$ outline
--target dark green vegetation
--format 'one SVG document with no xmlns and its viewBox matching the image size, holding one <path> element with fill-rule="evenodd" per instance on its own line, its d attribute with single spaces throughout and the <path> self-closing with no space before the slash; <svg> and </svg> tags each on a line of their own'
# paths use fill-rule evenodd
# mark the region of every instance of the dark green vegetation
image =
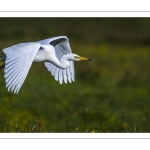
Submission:
<svg viewBox="0 0 150 150">
<path fill-rule="evenodd" d="M 150 18 L 0 18 L 0 49 L 22 42 L 34 41 L 60 35 L 66 35 L 70 40 L 72 51 L 80 55 L 92 58 L 94 62 L 75 62 L 75 70 L 76 82 L 69 84 L 65 84 L 61 85 L 56 81 L 52 77 L 43 64 L 33 64 L 25 81 L 18 95 L 14 95 L 13 93 L 7 92 L 3 75 L 3 69 L 0 73 L 0 132 L 149 132 L 150 130 Z"/>
</svg>

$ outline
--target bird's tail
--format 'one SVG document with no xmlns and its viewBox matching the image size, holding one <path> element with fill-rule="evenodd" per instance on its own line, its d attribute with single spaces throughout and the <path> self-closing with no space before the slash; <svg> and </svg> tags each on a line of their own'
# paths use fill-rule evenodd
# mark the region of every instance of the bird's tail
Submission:
<svg viewBox="0 0 150 150">
<path fill-rule="evenodd" d="M 6 56 L 3 52 L 0 56 L 0 62 L 5 62 L 6 57 Z M 5 63 L 4 64 L 0 66 L 0 70 L 1 70 L 5 67 Z"/>
</svg>

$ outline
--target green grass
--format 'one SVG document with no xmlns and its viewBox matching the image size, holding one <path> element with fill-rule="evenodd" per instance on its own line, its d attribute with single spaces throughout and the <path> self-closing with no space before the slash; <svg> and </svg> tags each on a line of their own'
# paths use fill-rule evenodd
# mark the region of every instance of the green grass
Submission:
<svg viewBox="0 0 150 150">
<path fill-rule="evenodd" d="M 24 19 L 18 18 L 13 20 L 13 18 L 9 19 L 1 18 L 0 33 L 2 33 L 0 37 L 0 49 L 21 42 L 30 41 L 34 41 L 57 35 L 67 35 L 69 38 L 71 43 L 71 47 L 74 53 L 92 58 L 94 62 L 75 62 L 75 82 L 71 84 L 65 84 L 61 85 L 52 77 L 43 64 L 33 64 L 25 81 L 17 96 L 10 92 L 8 93 L 5 87 L 5 82 L 3 76 L 3 71 L 0 72 L 0 128 L 0 132 L 78 132 L 150 132 L 150 68 L 149 66 L 150 62 L 150 44 L 148 44 L 150 19 L 127 19 L 111 18 L 106 19 L 98 18 L 88 18 L 84 19 L 72 18 L 65 18 L 67 23 L 62 23 L 63 18 Z M 20 22 L 20 26 L 16 25 Z M 135 23 L 137 26 L 133 27 Z M 138 28 L 139 33 L 136 32 Z M 10 27 L 10 22 L 12 23 Z"/>
</svg>

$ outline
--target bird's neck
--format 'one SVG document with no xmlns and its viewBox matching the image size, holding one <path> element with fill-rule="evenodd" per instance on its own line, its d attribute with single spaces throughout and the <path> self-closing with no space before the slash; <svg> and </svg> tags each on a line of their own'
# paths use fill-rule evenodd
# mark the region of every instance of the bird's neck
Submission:
<svg viewBox="0 0 150 150">
<path fill-rule="evenodd" d="M 58 59 L 57 63 L 55 60 L 55 65 L 62 69 L 65 69 L 69 67 L 70 65 L 70 63 L 68 57 L 68 53 L 67 55 L 63 55 L 63 56 L 60 61 Z"/>
</svg>

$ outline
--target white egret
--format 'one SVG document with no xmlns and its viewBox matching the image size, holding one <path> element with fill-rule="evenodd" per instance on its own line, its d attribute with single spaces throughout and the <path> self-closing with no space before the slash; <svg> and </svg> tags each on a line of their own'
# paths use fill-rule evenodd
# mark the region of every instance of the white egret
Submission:
<svg viewBox="0 0 150 150">
<path fill-rule="evenodd" d="M 87 60 L 91 61 L 91 59 L 79 56 L 80 55 L 74 54 L 72 52 L 70 46 L 69 39 L 65 36 L 57 36 L 59 37 L 54 37 L 46 39 L 36 42 L 30 42 L 17 44 L 3 49 L 3 52 L 1 56 L 1 61 L 5 62 L 4 63 L 1 67 L 0 65 L 0 70 L 4 68 L 4 76 L 6 84 L 6 89 L 7 87 L 9 92 L 10 90 L 15 93 L 18 93 L 26 77 L 31 66 L 32 62 L 44 62 L 45 65 L 49 72 L 54 76 L 55 80 L 59 81 L 61 85 L 63 82 L 63 80 L 66 84 L 69 80 L 70 83 L 75 80 L 74 73 L 74 61 Z"/>
</svg>

